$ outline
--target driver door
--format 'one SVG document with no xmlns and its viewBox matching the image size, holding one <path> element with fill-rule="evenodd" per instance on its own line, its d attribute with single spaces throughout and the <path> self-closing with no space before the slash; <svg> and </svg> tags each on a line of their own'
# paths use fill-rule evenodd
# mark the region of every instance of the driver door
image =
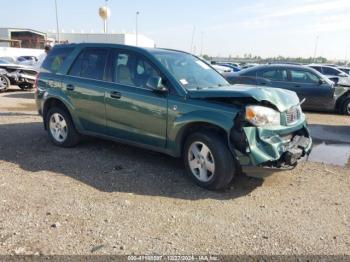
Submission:
<svg viewBox="0 0 350 262">
<path fill-rule="evenodd" d="M 289 71 L 290 76 L 290 84 L 296 91 L 300 99 L 307 99 L 302 107 L 309 109 L 316 109 L 320 110 L 325 109 L 330 109 L 334 107 L 334 98 L 333 100 L 334 89 L 329 84 L 321 82 L 319 77 L 313 73 L 308 70 L 296 69 L 291 68 Z"/>
<path fill-rule="evenodd" d="M 108 135 L 116 138 L 157 147 L 166 147 L 166 141 L 167 109 L 168 98 L 167 94 L 156 93 L 145 86 L 151 76 L 160 76 L 159 70 L 155 68 L 149 60 L 135 52 L 118 49 L 113 49 L 110 59 L 110 82 L 105 94 L 107 130 Z"/>
</svg>

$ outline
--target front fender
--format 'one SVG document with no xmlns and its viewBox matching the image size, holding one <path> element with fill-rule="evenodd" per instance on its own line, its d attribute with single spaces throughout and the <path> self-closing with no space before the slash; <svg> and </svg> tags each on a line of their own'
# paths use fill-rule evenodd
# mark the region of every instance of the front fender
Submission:
<svg viewBox="0 0 350 262">
<path fill-rule="evenodd" d="M 236 115 L 227 113 L 215 111 L 200 110 L 198 111 L 194 111 L 181 115 L 177 117 L 169 124 L 168 129 L 168 149 L 175 154 L 173 156 L 181 156 L 182 147 L 182 143 L 184 140 L 184 136 L 186 133 L 187 128 L 195 124 L 207 124 L 218 127 L 224 131 L 227 135 L 226 139 L 227 139 L 229 143 L 229 137 L 230 131 L 233 126 L 233 121 Z"/>
</svg>

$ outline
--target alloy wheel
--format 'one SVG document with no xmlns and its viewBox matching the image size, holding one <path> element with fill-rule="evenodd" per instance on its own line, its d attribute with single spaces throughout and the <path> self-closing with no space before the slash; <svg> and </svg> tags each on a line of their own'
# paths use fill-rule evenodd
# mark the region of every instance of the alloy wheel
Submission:
<svg viewBox="0 0 350 262">
<path fill-rule="evenodd" d="M 195 142 L 189 147 L 188 156 L 188 163 L 193 175 L 200 181 L 203 182 L 207 182 L 211 180 L 214 175 L 215 171 L 215 163 L 214 158 L 208 146 L 201 142 Z"/>
<path fill-rule="evenodd" d="M 5 77 L 4 76 L 0 76 L 0 90 L 4 90 L 8 88 L 8 83 Z"/>
<path fill-rule="evenodd" d="M 67 124 L 64 118 L 61 114 L 57 113 L 53 113 L 50 119 L 50 130 L 51 134 L 56 141 L 60 143 L 62 143 L 66 140 L 68 133 L 68 129 Z"/>
</svg>

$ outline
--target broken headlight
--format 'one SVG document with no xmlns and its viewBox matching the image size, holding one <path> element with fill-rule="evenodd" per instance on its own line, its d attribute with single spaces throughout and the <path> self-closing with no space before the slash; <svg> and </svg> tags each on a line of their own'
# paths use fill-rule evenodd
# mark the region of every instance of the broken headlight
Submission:
<svg viewBox="0 0 350 262">
<path fill-rule="evenodd" d="M 281 117 L 280 112 L 277 111 L 271 108 L 262 106 L 257 106 L 253 105 L 251 106 L 247 106 L 246 108 L 246 112 L 245 117 L 247 121 L 256 126 L 262 127 L 263 126 L 275 126 L 280 125 L 281 121 Z"/>
</svg>

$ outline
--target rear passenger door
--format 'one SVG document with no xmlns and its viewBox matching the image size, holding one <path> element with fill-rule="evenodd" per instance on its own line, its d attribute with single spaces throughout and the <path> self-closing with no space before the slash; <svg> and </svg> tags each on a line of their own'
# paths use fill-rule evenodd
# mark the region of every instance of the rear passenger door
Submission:
<svg viewBox="0 0 350 262">
<path fill-rule="evenodd" d="M 264 86 L 269 86 L 284 89 L 288 89 L 294 91 L 293 87 L 289 85 L 288 81 L 288 77 L 287 70 L 282 68 L 275 68 L 271 67 L 271 68 L 264 69 L 258 72 L 257 75 L 257 85 Z"/>
<path fill-rule="evenodd" d="M 157 147 L 165 147 L 166 143 L 167 109 L 168 98 L 166 93 L 157 93 L 147 87 L 146 83 L 150 77 L 161 76 L 160 71 L 146 58 L 135 52 L 117 49 L 114 49 L 111 56 L 110 63 L 110 78 L 111 82 L 106 91 L 106 117 L 108 134 L 116 138 L 130 141 Z"/>
<path fill-rule="evenodd" d="M 67 97 L 69 98 L 75 109 L 75 114 L 85 132 L 101 134 L 105 134 L 106 130 L 105 107 L 104 101 L 105 97 L 105 73 L 107 60 L 110 50 L 106 48 L 84 48 L 77 57 L 68 72 L 64 79 L 62 87 Z"/>
</svg>

